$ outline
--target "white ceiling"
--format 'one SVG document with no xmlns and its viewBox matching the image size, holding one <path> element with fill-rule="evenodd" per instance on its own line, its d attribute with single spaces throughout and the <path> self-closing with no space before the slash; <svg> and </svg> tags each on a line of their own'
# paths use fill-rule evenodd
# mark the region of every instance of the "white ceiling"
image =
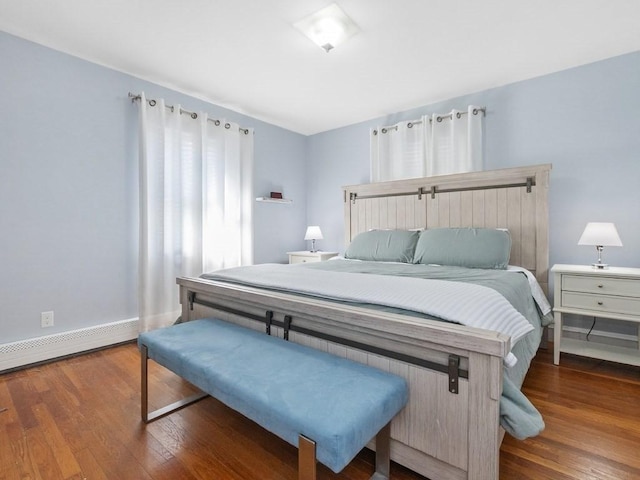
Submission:
<svg viewBox="0 0 640 480">
<path fill-rule="evenodd" d="M 291 26 L 295 22 L 329 4 L 333 0 L 56 0 L 0 0 L 0 30 L 153 82 L 303 134 L 312 134 L 505 84 L 546 74 L 640 49 L 640 0 L 337 0 L 339 4 L 361 29 L 360 33 L 327 54 Z"/>
</svg>

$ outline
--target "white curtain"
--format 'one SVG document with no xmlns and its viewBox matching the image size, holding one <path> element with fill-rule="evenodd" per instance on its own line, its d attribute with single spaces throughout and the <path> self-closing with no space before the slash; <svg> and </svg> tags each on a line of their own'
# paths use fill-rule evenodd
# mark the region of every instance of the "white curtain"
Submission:
<svg viewBox="0 0 640 480">
<path fill-rule="evenodd" d="M 168 108 L 162 99 L 149 103 L 142 92 L 140 101 L 139 130 L 140 194 L 139 301 L 140 328 L 144 331 L 173 323 L 181 313 L 176 276 L 197 276 L 206 271 L 252 263 L 252 213 L 253 131 L 223 120 L 211 121 L 205 113 L 193 114 L 182 111 L 179 104 Z"/>
<path fill-rule="evenodd" d="M 427 162 L 426 175 L 429 176 L 482 170 L 483 165 L 482 150 L 482 143 L 483 135 L 482 131 L 484 114 L 480 107 L 469 106 L 466 112 L 453 109 L 449 114 L 443 115 L 435 114 L 423 117 L 423 125 L 428 125 L 427 140 Z"/>
<path fill-rule="evenodd" d="M 425 130 L 420 122 L 408 122 L 404 121 L 390 127 L 381 127 L 371 130 L 371 143 L 370 147 L 371 163 L 371 181 L 376 182 L 426 176 L 426 169 Z"/>
<path fill-rule="evenodd" d="M 469 105 L 467 111 L 454 110 L 446 114 L 425 115 L 419 121 L 401 122 L 391 127 L 380 127 L 371 130 L 371 181 L 375 182 L 483 170 L 483 128 L 484 108 Z"/>
</svg>

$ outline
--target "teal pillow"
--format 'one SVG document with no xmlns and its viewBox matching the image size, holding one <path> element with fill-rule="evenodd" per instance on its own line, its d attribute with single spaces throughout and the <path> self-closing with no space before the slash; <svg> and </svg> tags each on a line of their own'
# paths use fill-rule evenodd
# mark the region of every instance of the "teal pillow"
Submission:
<svg viewBox="0 0 640 480">
<path fill-rule="evenodd" d="M 344 258 L 372 261 L 388 261 L 408 263 L 414 263 L 414 253 L 420 232 L 416 231 L 394 230 L 370 230 L 372 231 L 362 232 L 356 236 L 346 250 Z"/>
<path fill-rule="evenodd" d="M 511 238 L 509 232 L 505 230 L 477 228 L 435 228 L 423 231 L 417 243 L 414 258 L 414 263 L 431 264 L 487 269 L 506 269 L 509 262 L 511 246 Z"/>
</svg>

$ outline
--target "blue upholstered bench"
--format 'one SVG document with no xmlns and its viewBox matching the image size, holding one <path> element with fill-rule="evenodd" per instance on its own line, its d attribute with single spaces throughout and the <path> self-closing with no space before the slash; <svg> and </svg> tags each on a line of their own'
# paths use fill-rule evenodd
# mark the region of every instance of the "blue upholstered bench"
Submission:
<svg viewBox="0 0 640 480">
<path fill-rule="evenodd" d="M 316 459 L 337 473 L 343 469 L 372 438 L 376 436 L 376 471 L 371 479 L 388 479 L 390 458 L 389 423 L 408 401 L 408 388 L 405 380 L 398 376 L 361 364 L 216 319 L 202 319 L 140 334 L 138 341 L 142 354 L 142 418 L 146 423 L 183 407 L 209 394 L 299 449 L 299 479 L 316 479 Z M 202 393 L 150 413 L 148 409 L 147 358 L 152 359 L 197 386 Z"/>
</svg>

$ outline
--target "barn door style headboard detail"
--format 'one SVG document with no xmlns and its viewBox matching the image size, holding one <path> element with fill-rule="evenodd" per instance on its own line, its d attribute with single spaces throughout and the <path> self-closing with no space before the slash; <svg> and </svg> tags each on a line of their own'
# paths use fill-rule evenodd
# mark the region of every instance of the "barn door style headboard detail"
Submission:
<svg viewBox="0 0 640 480">
<path fill-rule="evenodd" d="M 512 238 L 510 264 L 520 266 L 533 272 L 544 290 L 548 292 L 548 192 L 551 163 L 533 166 L 401 180 L 349 186 L 344 187 L 345 242 L 347 246 L 357 234 L 372 229 L 414 229 L 446 227 L 500 228 L 508 229 Z"/>
</svg>

